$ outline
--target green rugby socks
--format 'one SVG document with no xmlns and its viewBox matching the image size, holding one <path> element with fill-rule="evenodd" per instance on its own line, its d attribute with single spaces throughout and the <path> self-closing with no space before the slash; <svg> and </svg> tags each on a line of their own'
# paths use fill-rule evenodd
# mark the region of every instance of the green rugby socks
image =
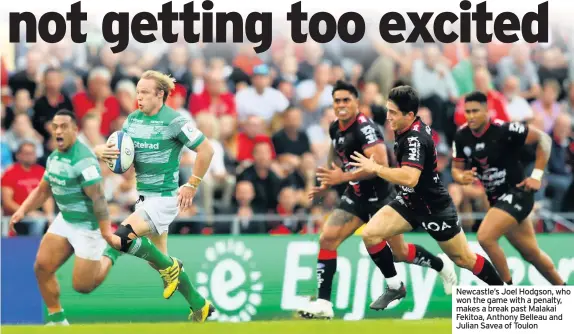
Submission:
<svg viewBox="0 0 574 334">
<path fill-rule="evenodd" d="M 182 267 L 180 277 L 179 275 L 180 283 L 178 289 L 180 292 L 188 302 L 192 310 L 196 311 L 200 309 L 204 306 L 206 302 L 202 295 L 196 290 L 186 272 Z"/>
<path fill-rule="evenodd" d="M 172 266 L 174 261 L 168 256 L 162 253 L 148 238 L 144 237 L 139 237 L 132 242 L 128 250 L 128 253 L 145 260 L 155 265 L 158 270 L 163 270 Z"/>
</svg>

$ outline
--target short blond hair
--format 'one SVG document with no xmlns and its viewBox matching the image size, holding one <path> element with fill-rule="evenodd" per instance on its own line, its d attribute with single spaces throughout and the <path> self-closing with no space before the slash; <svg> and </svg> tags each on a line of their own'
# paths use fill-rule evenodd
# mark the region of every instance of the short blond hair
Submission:
<svg viewBox="0 0 574 334">
<path fill-rule="evenodd" d="M 142 74 L 140 79 L 151 79 L 155 81 L 157 89 L 164 92 L 163 101 L 165 103 L 168 97 L 175 87 L 175 79 L 166 74 L 156 71 L 152 70 L 148 70 Z"/>
</svg>

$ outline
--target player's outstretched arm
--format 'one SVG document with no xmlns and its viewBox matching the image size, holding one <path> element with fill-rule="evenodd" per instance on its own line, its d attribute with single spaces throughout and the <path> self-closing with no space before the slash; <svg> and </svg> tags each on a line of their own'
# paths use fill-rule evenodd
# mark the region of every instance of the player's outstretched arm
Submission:
<svg viewBox="0 0 574 334">
<path fill-rule="evenodd" d="M 93 204 L 94 215 L 98 221 L 100 230 L 104 238 L 109 244 L 113 246 L 112 239 L 111 222 L 108 209 L 108 205 L 107 201 L 105 197 L 103 186 L 103 181 L 94 184 L 83 187 L 85 194 L 92 200 Z"/>
<path fill-rule="evenodd" d="M 52 194 L 50 186 L 48 182 L 43 178 L 42 178 L 38 186 L 33 190 L 22 204 L 14 214 L 10 221 L 10 226 L 13 231 L 13 225 L 18 222 L 25 217 L 28 212 L 33 211 L 41 207 L 44 203 Z"/>
<path fill-rule="evenodd" d="M 528 126 L 528 131 L 524 143 L 526 145 L 537 143 L 536 156 L 534 167 L 531 176 L 522 181 L 517 187 L 523 187 L 527 190 L 539 190 L 541 185 L 541 181 L 551 153 L 552 144 L 552 140 L 549 135 L 531 126 Z"/>
<path fill-rule="evenodd" d="M 365 172 L 371 174 L 373 173 L 391 183 L 408 187 L 413 188 L 417 185 L 422 171 L 417 167 L 413 167 L 406 165 L 399 168 L 391 168 L 378 164 L 371 155 L 370 159 L 358 152 L 356 152 L 350 157 L 356 162 L 351 162 L 350 164 L 360 168 L 354 172 L 359 173 Z"/>
<path fill-rule="evenodd" d="M 361 169 L 354 171 L 345 172 L 339 167 L 334 164 L 331 159 L 330 164 L 327 168 L 319 167 L 317 174 L 320 182 L 326 186 L 332 186 L 353 181 L 359 181 L 376 177 L 375 172 L 369 172 L 365 169 Z M 383 166 L 388 166 L 388 162 L 386 148 L 384 144 L 378 144 L 365 148 L 364 152 L 367 157 L 372 158 L 377 163 Z"/>
</svg>

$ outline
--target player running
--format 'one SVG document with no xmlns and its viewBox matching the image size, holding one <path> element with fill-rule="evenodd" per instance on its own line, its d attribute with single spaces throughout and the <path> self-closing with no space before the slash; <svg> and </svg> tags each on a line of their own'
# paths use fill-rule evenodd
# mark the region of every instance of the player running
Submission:
<svg viewBox="0 0 574 334">
<path fill-rule="evenodd" d="M 498 242 L 499 238 L 504 235 L 513 246 L 518 250 L 525 260 L 529 262 L 551 283 L 555 285 L 564 284 L 550 258 L 538 247 L 532 223 L 529 216 L 534 204 L 534 193 L 540 189 L 542 176 L 550 156 L 552 141 L 548 135 L 532 127 L 516 122 L 508 123 L 492 122 L 489 117 L 486 96 L 480 92 L 472 92 L 465 97 L 465 110 L 467 121 L 456 133 L 453 148 L 453 157 L 452 176 L 455 181 L 465 185 L 474 182 L 476 176 L 482 182 L 491 206 L 480 225 L 477 235 L 481 247 L 485 250 L 504 282 L 512 285 L 512 279 L 504 253 Z M 523 145 L 537 144 L 535 167 L 530 177 L 525 178 L 524 168 L 520 162 L 519 153 Z"/>
<path fill-rule="evenodd" d="M 122 222 L 114 235 L 112 245 L 104 254 L 113 264 L 119 254 L 116 250 L 134 255 L 148 261 L 152 267 L 158 270 L 164 282 L 164 298 L 169 299 L 178 289 L 188 302 L 191 310 L 190 319 L 199 322 L 204 322 L 214 310 L 214 306 L 197 292 L 179 260 L 167 255 L 167 241 L 168 229 L 181 210 L 189 209 L 199 186 L 210 164 L 213 154 L 213 149 L 206 137 L 180 114 L 165 104 L 169 94 L 174 88 L 174 81 L 168 76 L 156 71 L 145 71 L 137 84 L 137 99 L 139 109 L 129 115 L 122 128 L 133 140 L 135 148 L 135 158 L 134 162 L 139 198 L 135 212 Z M 179 160 L 184 145 L 197 153 L 192 175 L 186 184 L 179 188 Z M 116 158 L 119 153 L 112 144 L 95 147 L 96 155 L 101 159 L 108 162 Z"/>
<path fill-rule="evenodd" d="M 415 90 L 409 86 L 399 86 L 390 91 L 387 104 L 389 125 L 395 132 L 395 154 L 399 168 L 389 168 L 375 161 L 372 156 L 368 158 L 356 151 L 351 158 L 356 161 L 349 164 L 360 168 L 355 173 L 375 173 L 381 178 L 398 185 L 400 190 L 397 198 L 386 205 L 373 216 L 364 229 L 362 235 L 366 248 L 371 249 L 383 241 L 422 226 L 438 243 L 441 248 L 458 266 L 469 270 L 480 279 L 490 285 L 504 285 L 492 264 L 482 256 L 472 251 L 461 228 L 456 209 L 449 194 L 441 181 L 437 172 L 436 148 L 432 139 L 430 127 L 423 123 L 417 113 L 419 106 L 419 99 Z M 370 305 L 371 309 L 384 309 L 393 295 L 385 293 Z M 382 271 L 380 264 L 375 260 L 381 257 L 380 252 L 370 255 Z"/>
<path fill-rule="evenodd" d="M 14 231 L 14 225 L 23 219 L 27 213 L 40 207 L 52 194 L 60 211 L 43 237 L 38 250 L 34 268 L 40 292 L 48 310 L 47 325 L 69 325 L 59 298 L 60 290 L 55 273 L 74 252 L 75 256 L 73 275 L 73 288 L 80 293 L 89 293 L 101 284 L 109 270 L 109 266 L 102 266 L 100 260 L 107 243 L 112 238 L 110 218 L 103 188 L 103 180 L 98 160 L 89 148 L 77 140 L 78 124 L 74 114 L 66 109 L 56 113 L 51 124 L 58 148 L 50 154 L 47 160 L 46 170 L 40 183 L 29 195 L 10 220 L 10 228 Z"/>
<path fill-rule="evenodd" d="M 317 267 L 318 299 L 309 303 L 297 312 L 304 318 L 332 318 L 334 314 L 331 299 L 333 279 L 337 266 L 337 247 L 365 223 L 381 208 L 397 196 L 393 186 L 373 173 L 353 173 L 354 168 L 349 162 L 354 151 L 359 151 L 383 165 L 388 166 L 387 153 L 382 134 L 372 121 L 358 111 L 358 91 L 353 85 L 338 81 L 333 90 L 334 108 L 338 118 L 330 127 L 329 131 L 332 143 L 329 165 L 334 169 L 319 168 L 318 177 L 322 186 L 314 188 L 309 197 L 322 196 L 329 187 L 348 182 L 339 207 L 329 217 L 320 236 L 320 248 Z M 374 259 L 381 268 L 389 289 L 389 303 L 393 300 L 403 298 L 406 293 L 404 286 L 397 275 L 393 261 L 410 263 L 432 268 L 438 272 L 443 280 L 446 293 L 450 294 L 453 287 L 457 282 L 454 266 L 446 257 L 435 256 L 419 245 L 407 244 L 401 234 L 388 239 L 390 249 L 384 239 L 368 248 L 369 254 L 378 254 Z M 344 171 L 333 163 L 335 153 L 342 163 Z"/>
</svg>

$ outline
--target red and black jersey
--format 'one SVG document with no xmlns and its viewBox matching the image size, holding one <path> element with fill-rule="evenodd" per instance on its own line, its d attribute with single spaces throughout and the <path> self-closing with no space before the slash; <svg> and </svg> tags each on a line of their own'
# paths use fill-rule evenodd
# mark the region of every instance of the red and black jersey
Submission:
<svg viewBox="0 0 574 334">
<path fill-rule="evenodd" d="M 452 203 L 450 196 L 439 176 L 437 164 L 437 154 L 435 144 L 433 140 L 431 128 L 420 120 L 417 116 L 415 120 L 409 128 L 402 132 L 395 133 L 395 144 L 394 149 L 398 167 L 407 166 L 419 169 L 421 172 L 417 185 L 413 188 L 402 186 L 398 186 L 399 195 L 401 199 L 405 204 L 416 212 L 423 214 L 431 214 L 444 209 Z"/>
<path fill-rule="evenodd" d="M 523 181 L 525 175 L 524 168 L 521 163 L 519 154 L 525 143 L 528 132 L 528 127 L 522 123 L 516 122 L 507 123 L 499 121 L 488 122 L 482 133 L 474 134 L 469 127 L 464 125 L 456 132 L 453 147 L 453 160 L 465 163 L 465 169 L 477 168 L 478 178 L 482 183 L 490 202 L 494 203 L 498 198 Z"/>
<path fill-rule="evenodd" d="M 334 121 L 330 126 L 329 131 L 330 136 L 334 150 L 335 156 L 339 158 L 342 163 L 342 168 L 344 172 L 350 172 L 357 168 L 349 164 L 355 161 L 350 158 L 356 150 L 365 156 L 364 150 L 377 144 L 384 144 L 384 139 L 382 133 L 376 124 L 363 114 L 358 113 L 356 119 L 343 129 L 338 120 Z M 349 182 L 349 186 L 357 197 L 373 201 L 377 199 L 381 200 L 387 197 L 393 190 L 392 185 L 377 176 L 371 179 Z"/>
</svg>

